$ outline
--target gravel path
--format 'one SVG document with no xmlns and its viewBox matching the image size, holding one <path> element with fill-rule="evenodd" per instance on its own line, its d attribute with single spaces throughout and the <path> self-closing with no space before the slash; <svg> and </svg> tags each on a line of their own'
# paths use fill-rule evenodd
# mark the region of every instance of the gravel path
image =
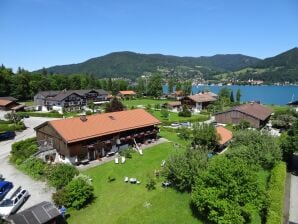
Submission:
<svg viewBox="0 0 298 224">
<path fill-rule="evenodd" d="M 31 117 L 25 119 L 24 122 L 27 128 L 24 132 L 17 133 L 16 138 L 12 140 L 4 141 L 0 142 L 0 173 L 4 176 L 6 180 L 13 182 L 15 188 L 21 186 L 29 191 L 30 196 L 28 200 L 24 204 L 20 210 L 22 210 L 32 206 L 43 201 L 51 201 L 51 196 L 54 191 L 54 189 L 48 186 L 47 186 L 45 182 L 37 181 L 32 179 L 15 168 L 13 165 L 9 164 L 8 159 L 11 148 L 11 146 L 14 142 L 29 138 L 35 136 L 35 132 L 33 128 L 48 120 L 52 120 L 49 118 L 43 118 Z"/>
<path fill-rule="evenodd" d="M 289 223 L 298 223 L 298 176 L 291 174 L 291 179 L 290 196 L 290 202 L 289 219 Z"/>
</svg>

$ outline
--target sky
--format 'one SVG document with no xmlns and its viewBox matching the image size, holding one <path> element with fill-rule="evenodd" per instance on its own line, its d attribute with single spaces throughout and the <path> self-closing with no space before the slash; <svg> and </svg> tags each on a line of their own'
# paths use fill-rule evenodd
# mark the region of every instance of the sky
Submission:
<svg viewBox="0 0 298 224">
<path fill-rule="evenodd" d="M 140 53 L 158 53 L 181 56 L 211 56 L 217 54 L 230 54 L 239 53 L 260 58 L 270 57 L 298 46 L 298 0 L 150 0 L 144 1 L 138 0 L 0 0 L 0 63 L 15 70 L 20 66 L 30 71 L 49 66 L 77 63 L 113 52 L 120 51 L 132 51 Z"/>
</svg>

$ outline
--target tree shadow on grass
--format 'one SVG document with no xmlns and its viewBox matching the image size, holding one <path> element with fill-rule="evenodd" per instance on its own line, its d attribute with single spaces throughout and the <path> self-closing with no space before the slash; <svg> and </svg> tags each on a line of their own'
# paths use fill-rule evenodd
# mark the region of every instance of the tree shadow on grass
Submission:
<svg viewBox="0 0 298 224">
<path fill-rule="evenodd" d="M 192 212 L 192 215 L 199 220 L 203 222 L 201 223 L 208 224 L 212 224 L 212 222 L 208 221 L 206 217 L 207 216 L 205 216 L 200 213 L 199 212 L 196 207 L 194 203 L 192 201 L 191 203 L 190 201 L 189 206 Z"/>
</svg>

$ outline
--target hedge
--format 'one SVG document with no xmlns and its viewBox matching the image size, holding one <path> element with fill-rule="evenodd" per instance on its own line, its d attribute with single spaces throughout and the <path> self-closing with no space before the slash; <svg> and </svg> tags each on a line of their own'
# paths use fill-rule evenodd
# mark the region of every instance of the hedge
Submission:
<svg viewBox="0 0 298 224">
<path fill-rule="evenodd" d="M 279 162 L 272 170 L 268 188 L 269 204 L 269 206 L 267 212 L 266 223 L 269 224 L 279 224 L 283 223 L 283 215 L 285 187 L 286 175 L 286 164 L 283 162 Z"/>
<path fill-rule="evenodd" d="M 32 138 L 30 138 L 20 141 L 13 143 L 12 146 L 11 154 L 10 158 L 10 162 L 15 163 L 13 164 L 19 165 L 22 163 L 32 155 L 38 151 L 37 140 L 36 142 L 36 137 Z"/>
<path fill-rule="evenodd" d="M 62 118 L 63 116 L 63 115 L 58 113 L 44 112 L 17 112 L 17 114 L 24 116 L 40 117 L 45 117 L 58 118 Z"/>
<path fill-rule="evenodd" d="M 24 122 L 19 122 L 15 124 L 10 122 L 6 123 L 2 122 L 0 124 L 0 133 L 10 131 L 20 131 L 25 129 L 26 128 L 24 124 L 22 123 Z"/>
</svg>

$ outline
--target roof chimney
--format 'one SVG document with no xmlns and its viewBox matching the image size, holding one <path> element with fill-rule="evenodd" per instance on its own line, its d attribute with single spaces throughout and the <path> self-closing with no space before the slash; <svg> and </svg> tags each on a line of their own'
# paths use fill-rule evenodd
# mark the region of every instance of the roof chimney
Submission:
<svg viewBox="0 0 298 224">
<path fill-rule="evenodd" d="M 88 120 L 86 116 L 87 115 L 80 115 L 80 120 L 84 122 Z"/>
</svg>

